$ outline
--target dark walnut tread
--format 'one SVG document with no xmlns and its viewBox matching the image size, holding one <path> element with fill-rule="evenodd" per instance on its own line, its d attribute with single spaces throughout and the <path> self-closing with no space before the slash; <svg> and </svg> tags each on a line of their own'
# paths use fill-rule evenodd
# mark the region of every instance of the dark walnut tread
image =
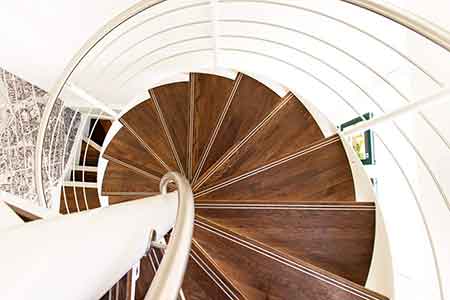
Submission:
<svg viewBox="0 0 450 300">
<path fill-rule="evenodd" d="M 191 248 L 190 258 L 187 270 L 182 287 L 183 291 L 188 297 L 190 299 L 200 299 L 204 300 L 211 299 L 217 300 L 228 299 L 238 300 L 242 299 L 246 299 L 242 293 L 236 287 L 226 276 L 195 240 L 193 240 Z"/>
<path fill-rule="evenodd" d="M 186 172 L 187 149 L 188 143 L 188 129 L 189 107 L 189 86 L 187 82 L 180 82 L 162 86 L 149 90 L 150 95 L 154 102 L 156 110 L 170 146 L 172 153 L 176 160 L 179 169 L 184 175 Z"/>
<path fill-rule="evenodd" d="M 149 90 L 150 99 L 135 106 L 119 119 L 123 125 L 104 151 L 104 158 L 109 161 L 104 177 L 102 195 L 108 196 L 110 205 L 159 194 L 159 180 L 166 172 L 173 170 L 185 174 L 193 187 L 196 209 L 194 235 L 188 264 L 179 299 L 196 300 L 234 300 L 297 299 L 320 300 L 384 300 L 388 298 L 364 288 L 372 260 L 375 232 L 375 204 L 355 202 L 355 188 L 350 165 L 339 134 L 325 137 L 309 111 L 292 92 L 281 97 L 253 78 L 241 73 L 233 80 L 215 75 L 191 72 L 189 81 L 163 85 Z M 138 279 L 136 290 L 137 299 L 143 299 L 163 256 L 163 251 L 154 248 L 140 262 L 142 277 Z"/>
<path fill-rule="evenodd" d="M 62 187 L 60 199 L 60 213 L 63 214 L 76 213 L 80 211 L 84 211 L 90 209 L 94 209 L 100 207 L 100 201 L 98 195 L 97 188 L 78 187 L 66 186 Z"/>
<path fill-rule="evenodd" d="M 159 193 L 159 179 L 148 174 L 137 171 L 114 161 L 109 161 L 105 173 L 102 188 L 102 195 L 126 193 Z"/>
<path fill-rule="evenodd" d="M 204 164 L 203 163 L 202 170 L 207 170 L 213 166 L 225 153 L 229 149 L 247 136 L 253 134 L 252 130 L 256 128 L 283 99 L 267 87 L 259 83 L 254 79 L 241 73 L 237 77 L 232 91 L 227 100 L 224 111 L 222 113 L 222 117 L 216 125 L 216 135 L 212 135 L 210 140 L 211 146 Z M 200 182 L 205 179 L 199 179 Z"/>
<path fill-rule="evenodd" d="M 230 200 L 265 200 L 269 202 L 274 200 L 313 201 L 355 201 L 354 186 L 351 170 L 342 144 L 338 136 L 333 136 L 310 145 L 283 158 L 212 186 L 206 186 L 195 194 L 199 200 L 208 199 L 209 201 L 225 199 Z"/>
<path fill-rule="evenodd" d="M 94 167 L 98 165 L 98 161 L 100 156 L 100 152 L 95 148 L 93 146 L 89 145 L 84 141 L 82 141 L 80 154 L 79 161 L 79 165 L 84 166 L 94 166 Z"/>
<path fill-rule="evenodd" d="M 103 158 L 110 160 L 114 159 L 122 162 L 158 177 L 162 177 L 167 171 L 161 163 L 152 155 L 146 151 L 146 149 L 125 125 L 116 134 L 113 140 L 108 145 L 104 152 Z"/>
<path fill-rule="evenodd" d="M 92 119 L 91 121 L 89 135 L 91 140 L 95 142 L 96 144 L 101 145 L 102 145 L 107 134 L 112 124 L 113 123 L 109 120 L 105 119 Z"/>
<path fill-rule="evenodd" d="M 191 180 L 196 172 L 202 157 L 206 152 L 210 136 L 218 122 L 221 114 L 224 110 L 226 102 L 229 97 L 234 85 L 233 80 L 218 76 L 198 73 L 192 73 L 190 76 L 190 116 L 189 149 L 190 155 L 188 165 L 190 167 L 189 178 Z"/>
<path fill-rule="evenodd" d="M 158 192 L 102 192 L 102 196 L 106 196 L 108 197 L 108 201 L 110 205 L 136 200 L 157 195 L 160 193 Z"/>
<path fill-rule="evenodd" d="M 128 128 L 139 141 L 147 151 L 151 155 L 162 164 L 164 165 L 167 170 L 179 171 L 175 157 L 173 155 L 167 136 L 161 123 L 161 121 L 157 111 L 155 103 L 152 99 L 149 99 L 139 104 L 122 116 L 120 120 L 123 125 Z"/>
<path fill-rule="evenodd" d="M 140 262 L 140 273 L 136 283 L 136 287 L 135 300 L 143 300 L 154 277 L 157 271 L 163 255 L 161 249 L 151 249 L 148 254 L 143 257 Z"/>
<path fill-rule="evenodd" d="M 291 256 L 301 259 L 321 268 L 359 284 L 364 285 L 369 271 L 374 243 L 375 217 L 375 206 L 371 203 L 365 203 L 355 202 L 351 204 L 341 202 L 329 203 L 312 202 L 269 205 L 263 201 L 255 201 L 251 203 L 236 203 L 232 201 L 224 201 L 220 203 L 201 203 L 196 205 L 196 214 L 201 217 L 241 235 L 262 243 Z"/>
<path fill-rule="evenodd" d="M 70 174 L 70 180 L 73 181 L 84 182 L 88 182 L 92 183 L 97 182 L 97 172 L 93 171 L 73 170 L 72 171 Z"/>
<path fill-rule="evenodd" d="M 229 279 L 250 299 L 293 299 L 348 300 L 375 299 L 383 300 L 387 298 L 352 282 L 299 259 L 226 229 L 203 218 L 196 218 L 194 237 L 224 272 Z"/>
<path fill-rule="evenodd" d="M 222 181 L 238 176 L 264 165 L 282 158 L 312 143 L 323 139 L 323 134 L 307 110 L 293 94 L 289 93 L 267 118 L 267 122 L 244 143 L 242 141 L 231 149 L 210 170 L 211 174 L 203 185 L 209 186 L 213 186 Z M 198 190 L 199 185 L 194 188 Z M 297 122 L 297 120 L 302 120 L 302 122 Z"/>
</svg>

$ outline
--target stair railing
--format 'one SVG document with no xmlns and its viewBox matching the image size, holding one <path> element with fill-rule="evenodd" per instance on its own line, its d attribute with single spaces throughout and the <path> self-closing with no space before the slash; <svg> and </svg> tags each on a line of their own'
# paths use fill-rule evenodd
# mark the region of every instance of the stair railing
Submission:
<svg viewBox="0 0 450 300">
<path fill-rule="evenodd" d="M 178 193 L 178 207 L 176 221 L 175 225 L 173 229 L 169 243 L 166 249 L 164 257 L 161 263 L 144 300 L 158 299 L 173 300 L 177 299 L 182 284 L 188 261 L 193 233 L 194 219 L 194 202 L 191 188 L 187 179 L 180 174 L 175 172 L 169 172 L 161 179 L 160 186 L 160 190 L 162 194 L 166 194 L 171 183 L 175 183 Z"/>
</svg>

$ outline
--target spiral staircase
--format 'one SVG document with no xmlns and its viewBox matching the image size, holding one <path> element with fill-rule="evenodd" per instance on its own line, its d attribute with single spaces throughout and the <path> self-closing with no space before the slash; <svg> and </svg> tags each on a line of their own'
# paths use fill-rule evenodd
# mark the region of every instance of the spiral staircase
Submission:
<svg viewBox="0 0 450 300">
<path fill-rule="evenodd" d="M 372 257 L 375 229 L 375 207 L 373 202 L 355 202 L 354 182 L 348 160 L 339 136 L 324 137 L 314 119 L 299 99 L 290 92 L 282 97 L 258 81 L 240 72 L 234 80 L 210 74 L 191 73 L 189 82 L 172 83 L 149 89 L 149 98 L 125 112 L 119 120 L 122 125 L 103 151 L 103 158 L 108 161 L 102 185 L 102 196 L 108 196 L 110 205 L 158 194 L 160 178 L 169 170 L 185 174 L 193 187 L 196 212 L 194 234 L 189 262 L 182 288 L 184 299 L 388 299 L 364 288 Z M 143 299 L 161 258 L 161 249 L 154 249 L 140 261 L 140 274 L 137 282 L 136 299 Z"/>
<path fill-rule="evenodd" d="M 57 298 L 78 299 L 67 282 L 74 282 L 85 297 L 106 300 L 157 299 L 257 299 L 366 300 L 389 299 L 448 299 L 449 238 L 442 230 L 450 220 L 448 177 L 450 147 L 447 115 L 428 108 L 449 97 L 448 82 L 450 33 L 398 8 L 368 0 L 308 1 L 258 0 L 142 0 L 110 21 L 88 41 L 70 63 L 51 93 L 37 137 L 38 146 L 34 164 L 36 190 L 41 210 L 32 213 L 10 204 L 25 221 L 44 219 L 40 224 L 68 244 L 53 242 L 52 255 L 64 262 L 66 273 Z M 383 189 L 376 197 L 367 173 L 349 144 L 347 138 L 371 128 L 377 148 L 377 166 Z M 41 296 L 54 287 L 33 268 Z M 339 133 L 337 126 L 351 120 L 363 121 Z M 28 238 L 42 233 L 29 228 Z M 365 112 L 372 112 L 376 118 L 367 121 Z M 69 222 L 83 219 L 78 227 Z M 59 266 L 49 259 L 52 268 L 59 270 Z M 79 238 L 76 248 L 67 246 Z M 55 221 L 63 233 L 51 226 Z M 27 259 L 35 262 L 33 251 Z M 413 47 L 404 46 L 413 40 Z"/>
</svg>

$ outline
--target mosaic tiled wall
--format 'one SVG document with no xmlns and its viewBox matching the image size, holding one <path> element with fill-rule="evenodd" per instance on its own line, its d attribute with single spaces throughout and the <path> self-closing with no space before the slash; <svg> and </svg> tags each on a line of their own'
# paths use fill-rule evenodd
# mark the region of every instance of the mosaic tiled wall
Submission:
<svg viewBox="0 0 450 300">
<path fill-rule="evenodd" d="M 44 108 L 49 96 L 45 91 L 5 70 L 0 68 L 0 190 L 7 191 L 30 201 L 38 205 L 33 173 L 35 149 L 39 126 Z M 68 157 L 73 144 L 73 140 L 79 125 L 79 118 L 72 109 L 63 108 L 59 102 L 51 116 L 54 132 L 52 131 L 54 141 L 50 142 L 51 136 L 47 134 L 44 153 L 52 153 L 52 162 L 46 165 L 45 183 L 48 187 L 54 183 L 55 178 L 59 178 L 62 172 L 61 161 L 61 155 Z M 63 146 L 67 140 L 68 145 L 65 152 Z M 71 137 L 66 140 L 67 134 Z M 75 121 L 71 122 L 75 115 Z"/>
</svg>

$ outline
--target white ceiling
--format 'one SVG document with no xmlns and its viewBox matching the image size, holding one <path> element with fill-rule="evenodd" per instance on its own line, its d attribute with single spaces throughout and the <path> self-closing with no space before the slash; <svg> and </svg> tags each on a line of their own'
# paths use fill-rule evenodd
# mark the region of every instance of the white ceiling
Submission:
<svg viewBox="0 0 450 300">
<path fill-rule="evenodd" d="M 26 0 L 3 0 L 0 4 L 0 66 L 47 90 L 51 88 L 63 69 L 83 43 L 103 25 L 114 16 L 138 1 L 139 0 L 58 0 L 36 0 L 32 1 Z M 430 1 L 416 0 L 391 0 L 390 2 L 403 8 L 408 9 L 446 28 L 450 28 L 448 16 L 449 0 L 434 0 Z"/>
<path fill-rule="evenodd" d="M 50 89 L 66 65 L 85 41 L 114 16 L 134 4 L 137 0 L 41 0 L 3 0 L 0 4 L 0 66 L 47 90 Z"/>
</svg>

